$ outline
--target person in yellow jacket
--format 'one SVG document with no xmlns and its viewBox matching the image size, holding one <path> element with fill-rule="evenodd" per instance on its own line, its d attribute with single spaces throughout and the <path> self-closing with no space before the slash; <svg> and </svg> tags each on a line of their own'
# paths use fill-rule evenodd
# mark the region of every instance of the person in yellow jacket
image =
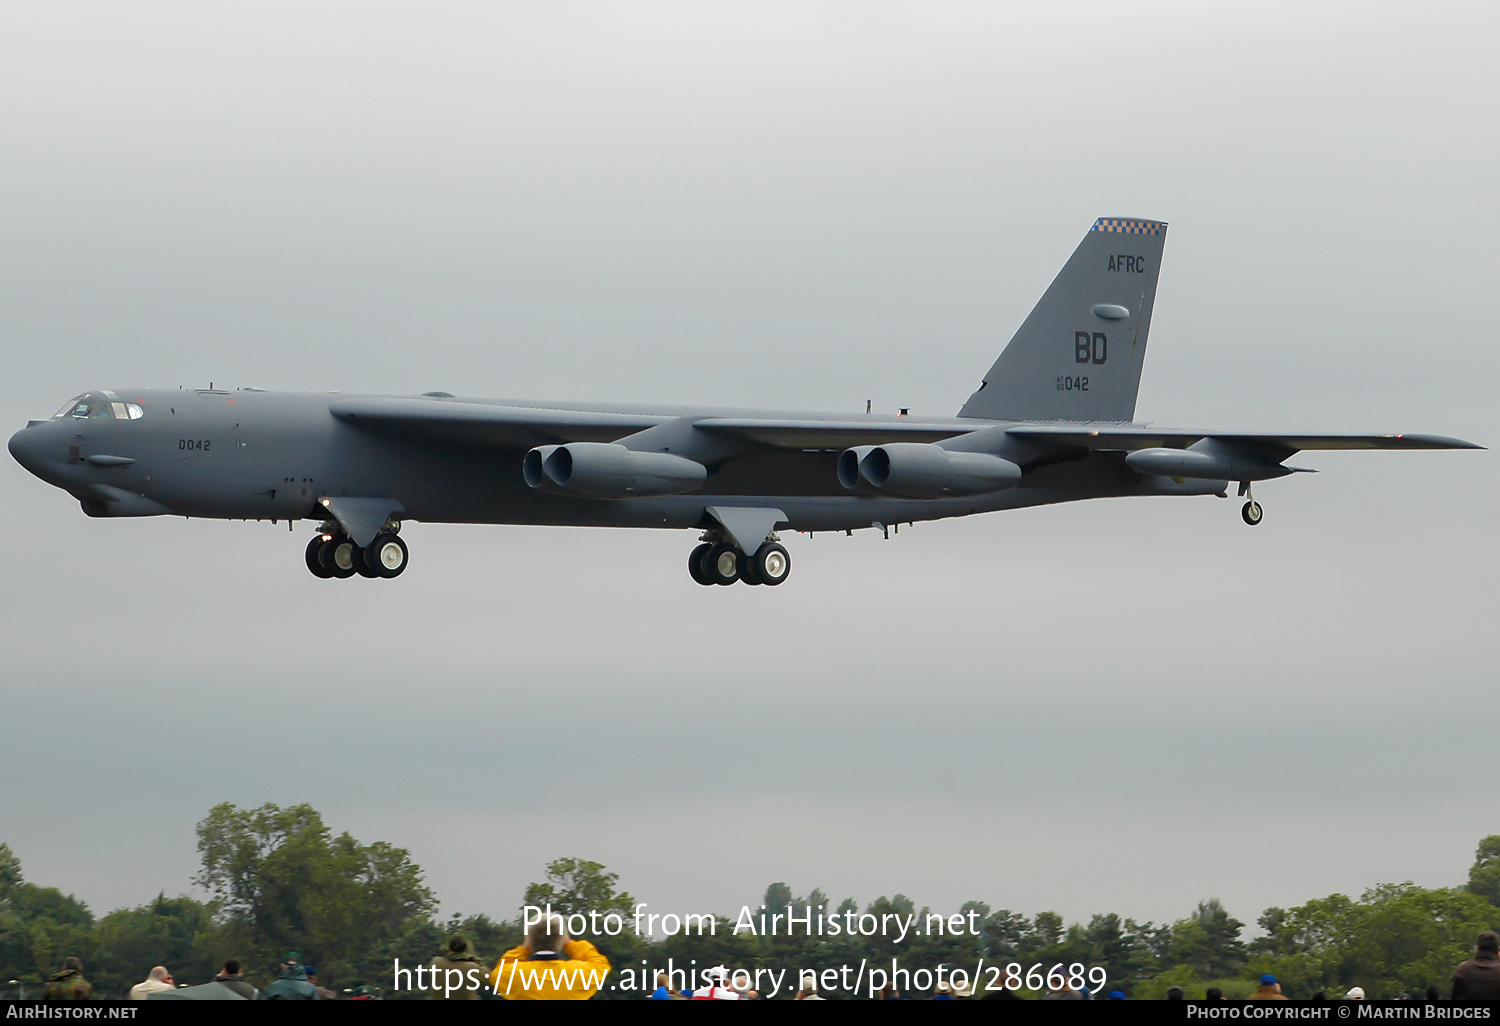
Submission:
<svg viewBox="0 0 1500 1026">
<path fill-rule="evenodd" d="M 607 958 L 589 941 L 569 939 L 560 916 L 553 915 L 532 926 L 524 943 L 506 952 L 488 976 L 495 995 L 512 1000 L 587 1000 L 600 990 L 611 966 Z"/>
</svg>

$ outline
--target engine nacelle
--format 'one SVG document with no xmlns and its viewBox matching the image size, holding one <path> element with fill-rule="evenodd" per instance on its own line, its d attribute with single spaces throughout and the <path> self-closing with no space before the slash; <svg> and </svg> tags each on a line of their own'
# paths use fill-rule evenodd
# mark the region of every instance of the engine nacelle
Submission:
<svg viewBox="0 0 1500 1026">
<path fill-rule="evenodd" d="M 530 487 L 570 495 L 594 498 L 621 498 L 671 495 L 697 490 L 707 478 L 707 468 L 693 460 L 666 453 L 636 452 L 614 443 L 576 442 L 532 448 L 523 460 L 523 477 Z"/>
<path fill-rule="evenodd" d="M 855 447 L 842 452 L 838 464 L 838 477 L 844 488 L 855 489 L 862 482 L 883 493 L 909 498 L 926 499 L 978 495 L 1014 487 L 1021 479 L 1022 469 L 1012 462 L 990 454 L 950 451 L 930 443 L 893 443 L 888 445 Z"/>
</svg>

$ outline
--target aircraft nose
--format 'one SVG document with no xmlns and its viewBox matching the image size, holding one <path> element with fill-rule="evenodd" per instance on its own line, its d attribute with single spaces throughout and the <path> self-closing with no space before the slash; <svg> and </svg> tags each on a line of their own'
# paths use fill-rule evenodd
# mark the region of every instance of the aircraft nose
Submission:
<svg viewBox="0 0 1500 1026">
<path fill-rule="evenodd" d="M 45 462 L 43 455 L 47 433 L 33 426 L 17 432 L 9 438 L 8 449 L 14 459 L 30 472 L 39 477 L 43 477 L 42 467 Z"/>
</svg>

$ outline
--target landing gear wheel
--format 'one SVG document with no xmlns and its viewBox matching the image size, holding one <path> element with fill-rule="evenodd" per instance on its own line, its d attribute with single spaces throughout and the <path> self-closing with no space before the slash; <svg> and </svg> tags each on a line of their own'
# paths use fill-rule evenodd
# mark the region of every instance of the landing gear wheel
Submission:
<svg viewBox="0 0 1500 1026">
<path fill-rule="evenodd" d="M 738 578 L 738 550 L 733 546 L 722 542 L 713 545 L 703 562 L 705 575 L 714 585 L 732 585 Z"/>
<path fill-rule="evenodd" d="M 737 556 L 737 572 L 740 581 L 748 585 L 757 586 L 763 583 L 756 570 L 754 557 L 746 555 L 741 551 Z"/>
<path fill-rule="evenodd" d="M 791 567 L 790 556 L 786 549 L 778 543 L 766 542 L 757 551 L 751 561 L 754 573 L 761 583 L 773 586 L 778 585 L 785 581 L 789 575 Z"/>
<path fill-rule="evenodd" d="M 1261 505 L 1253 500 L 1246 502 L 1242 508 L 1242 517 L 1245 523 L 1251 526 L 1255 526 L 1261 523 L 1263 516 L 1263 511 Z"/>
<path fill-rule="evenodd" d="M 379 575 L 375 569 L 369 565 L 367 554 L 369 550 L 365 548 L 356 548 L 353 558 L 356 573 L 360 576 L 367 579 L 376 579 Z"/>
<path fill-rule="evenodd" d="M 706 557 L 713 546 L 709 543 L 702 543 L 695 547 L 690 553 L 688 561 L 688 569 L 691 577 L 698 585 L 711 586 L 714 582 L 709 576 L 705 565 Z"/>
<path fill-rule="evenodd" d="M 359 553 L 359 549 L 348 537 L 336 537 L 324 544 L 320 551 L 319 558 L 320 565 L 326 570 L 329 576 L 338 579 L 346 579 L 355 575 L 356 571 L 355 560 Z"/>
<path fill-rule="evenodd" d="M 399 576 L 407 566 L 408 558 L 408 550 L 404 543 L 395 534 L 383 534 L 377 536 L 363 551 L 363 562 L 369 571 L 366 576 L 390 579 Z"/>
<path fill-rule="evenodd" d="M 306 564 L 309 571 L 316 577 L 323 579 L 331 578 L 332 574 L 324 568 L 320 561 L 319 556 L 322 548 L 325 543 L 322 534 L 315 536 L 308 544 L 305 555 Z"/>
</svg>

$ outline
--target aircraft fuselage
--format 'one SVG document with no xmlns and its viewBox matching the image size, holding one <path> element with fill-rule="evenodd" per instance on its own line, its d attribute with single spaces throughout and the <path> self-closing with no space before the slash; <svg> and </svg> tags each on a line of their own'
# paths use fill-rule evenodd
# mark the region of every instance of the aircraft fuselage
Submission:
<svg viewBox="0 0 1500 1026">
<path fill-rule="evenodd" d="M 551 494 L 528 487 L 520 471 L 527 446 L 449 447 L 364 431 L 329 414 L 336 393 L 139 389 L 113 393 L 142 411 L 138 419 L 63 416 L 35 423 L 12 438 L 10 452 L 33 474 L 75 496 L 92 515 L 171 515 L 243 520 L 322 519 L 321 499 L 345 496 L 392 496 L 404 505 L 402 518 L 425 522 L 686 528 L 706 527 L 704 510 L 709 505 L 780 507 L 795 531 L 849 530 L 1111 495 L 1150 494 L 1210 494 L 1222 490 L 1222 483 L 1173 483 L 1132 473 L 1115 454 L 1035 454 L 1019 487 L 987 495 L 920 500 L 850 493 L 837 481 L 837 449 L 751 453 L 711 466 L 704 486 L 690 494 L 607 500 Z M 638 414 L 664 423 L 682 418 L 725 416 L 849 419 L 843 414 L 772 414 L 754 411 L 496 400 L 493 405 Z M 908 422 L 958 425 L 968 433 L 991 425 L 985 422 L 905 417 Z"/>
</svg>

